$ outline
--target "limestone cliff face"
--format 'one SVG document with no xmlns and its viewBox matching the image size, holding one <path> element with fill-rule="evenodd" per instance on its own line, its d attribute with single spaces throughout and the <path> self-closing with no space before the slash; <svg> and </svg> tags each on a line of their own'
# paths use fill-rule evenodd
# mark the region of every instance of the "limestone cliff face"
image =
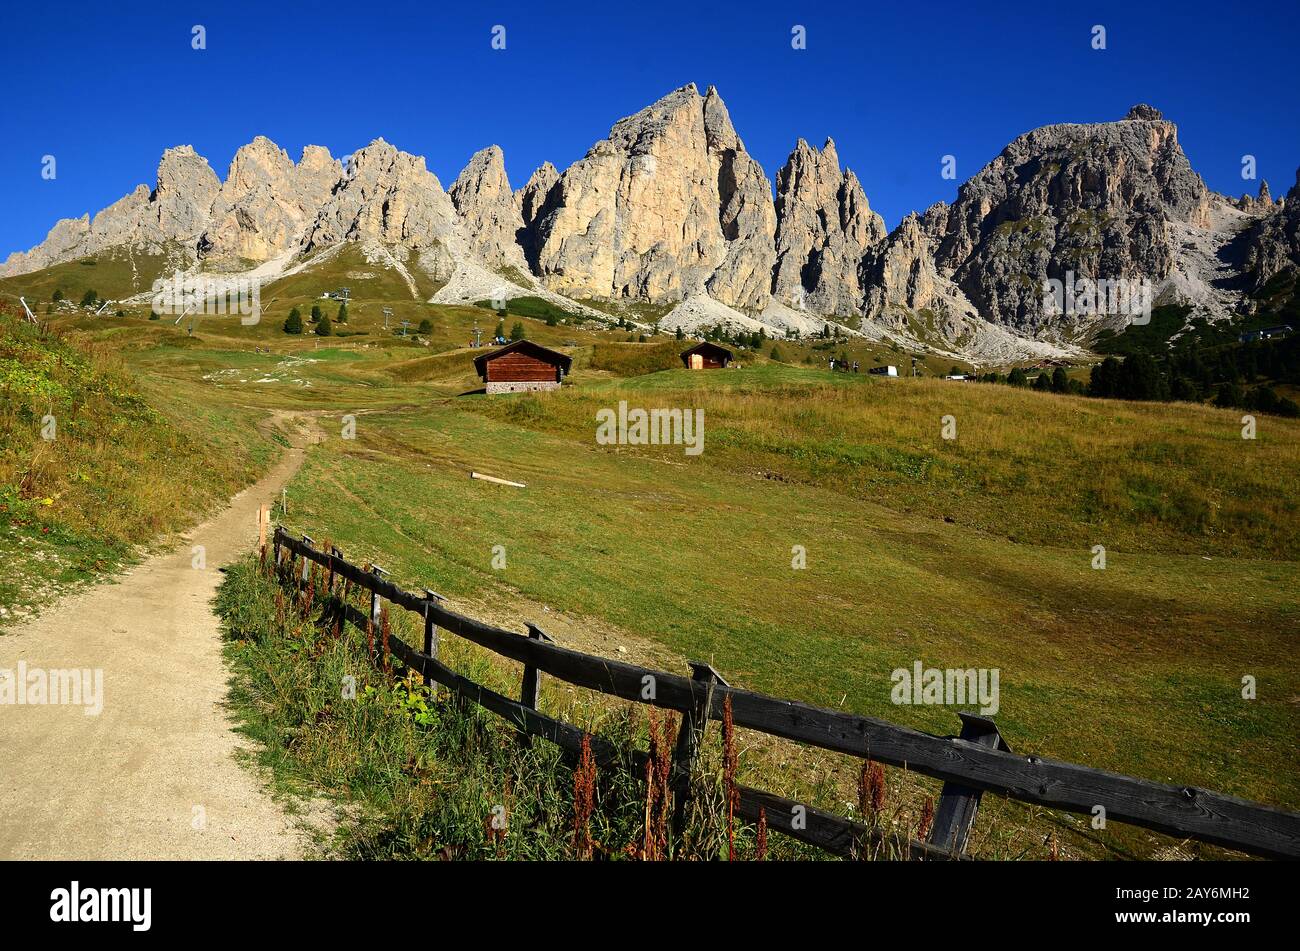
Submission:
<svg viewBox="0 0 1300 951">
<path fill-rule="evenodd" d="M 676 301 L 707 290 L 725 304 L 746 307 L 762 306 L 767 293 L 763 259 L 772 243 L 772 216 L 764 207 L 771 192 L 765 176 L 745 151 L 715 90 L 711 87 L 703 97 L 692 83 L 614 125 L 608 138 L 595 144 L 585 157 L 565 171 L 550 193 L 555 204 L 536 225 L 536 271 L 551 289 L 578 297 L 629 299 L 652 302 Z"/>
<path fill-rule="evenodd" d="M 1245 265 L 1251 290 L 1258 290 L 1277 274 L 1288 269 L 1300 269 L 1300 169 L 1296 169 L 1296 182 L 1279 204 L 1269 203 L 1265 216 L 1248 236 Z M 1262 185 L 1260 205 L 1266 193 Z"/>
<path fill-rule="evenodd" d="M 496 268 L 512 268 L 525 273 L 528 268 L 520 241 L 524 225 L 524 216 L 519 199 L 511 189 L 505 168 L 502 150 L 494 145 L 475 154 L 449 190 L 449 195 L 464 225 L 463 229 L 470 247 L 490 266 Z"/>
<path fill-rule="evenodd" d="M 937 235 L 935 258 L 939 272 L 948 273 L 985 318 L 1032 334 L 1058 318 L 1043 316 L 1042 283 L 1072 270 L 1078 277 L 1146 279 L 1157 285 L 1173 272 L 1177 247 L 1169 223 L 1178 222 L 1201 228 L 1209 226 L 1210 194 L 1178 145 L 1176 127 L 1149 106 L 1135 106 L 1122 121 L 1087 125 L 1055 125 L 1036 129 L 1014 140 L 1002 153 L 960 188 L 955 204 L 927 214 L 923 229 Z"/>
<path fill-rule="evenodd" d="M 882 218 L 871 210 L 861 185 L 852 171 L 842 172 L 833 140 L 828 139 L 820 151 L 800 139 L 777 177 L 776 212 L 778 221 L 773 295 L 782 302 L 798 308 L 829 315 L 850 316 L 862 313 L 864 292 L 860 273 L 868 250 L 885 238 L 886 230 Z"/>
<path fill-rule="evenodd" d="M 341 241 L 375 242 L 386 245 L 420 249 L 446 242 L 456 229 L 457 217 L 451 201 L 434 174 L 427 170 L 424 158 L 400 151 L 381 138 L 354 153 L 343 176 L 316 215 L 300 245 L 302 251 L 309 251 Z"/>
<path fill-rule="evenodd" d="M 559 173 L 551 162 L 545 162 L 535 170 L 526 183 L 515 196 L 520 209 L 522 227 L 518 237 L 522 249 L 531 270 L 537 271 L 538 243 L 538 226 L 554 208 L 558 201 Z"/>
<path fill-rule="evenodd" d="M 210 167 L 206 159 L 198 155 L 190 145 L 165 150 L 158 172 L 158 183 L 152 198 L 148 226 L 155 227 L 158 237 L 186 241 L 195 239 L 202 234 L 208 223 L 212 204 L 221 187 L 220 180 Z"/>
<path fill-rule="evenodd" d="M 238 150 L 231 164 L 226 180 L 212 206 L 210 220 L 200 244 L 200 250 L 206 257 L 261 262 L 294 248 L 342 175 L 342 166 L 323 147 L 307 145 L 298 164 L 292 161 L 287 152 L 265 137 L 260 136 Z"/>
<path fill-rule="evenodd" d="M 212 202 L 220 188 L 220 181 L 204 159 L 196 154 L 191 146 L 183 145 L 165 151 L 159 164 L 156 187 L 151 190 L 143 184 L 94 216 L 62 220 L 55 225 L 44 242 L 27 252 L 12 254 L 0 269 L 0 275 L 21 274 L 121 245 L 159 247 L 170 241 L 192 246 L 207 225 Z"/>
<path fill-rule="evenodd" d="M 155 188 L 142 185 L 95 215 L 59 221 L 39 246 L 10 256 L 0 275 L 25 273 L 122 245 L 168 248 L 178 263 L 196 261 L 220 269 L 305 253 L 347 241 L 364 242 L 379 258 L 396 250 L 419 251 L 419 265 L 470 298 L 505 275 L 538 294 L 642 302 L 691 314 L 699 326 L 721 321 L 807 331 L 830 317 L 872 333 L 883 328 L 912 334 L 922 322 L 926 337 L 958 347 L 981 338 L 1009 354 L 1026 338 L 1069 342 L 1082 319 L 1046 310 L 1042 284 L 1072 271 L 1077 278 L 1146 280 L 1228 314 L 1241 309 L 1241 286 L 1257 291 L 1287 268 L 1300 267 L 1300 181 L 1278 202 L 1262 182 L 1257 196 L 1231 200 L 1209 193 L 1178 144 L 1176 127 L 1150 106 L 1136 106 L 1119 122 L 1050 125 L 1021 135 L 958 190 L 957 199 L 908 216 L 889 235 L 854 173 L 842 167 L 833 140 L 817 150 L 801 139 L 772 183 L 745 147 L 717 90 L 698 91 L 692 83 L 622 120 L 579 161 L 563 172 L 544 162 L 518 191 L 512 191 L 500 147 L 476 152 L 447 193 L 420 158 L 378 139 L 353 155 L 346 168 L 323 148 L 308 145 L 298 162 L 261 136 L 236 152 L 224 184 L 189 145 L 168 150 L 160 161 Z"/>
</svg>

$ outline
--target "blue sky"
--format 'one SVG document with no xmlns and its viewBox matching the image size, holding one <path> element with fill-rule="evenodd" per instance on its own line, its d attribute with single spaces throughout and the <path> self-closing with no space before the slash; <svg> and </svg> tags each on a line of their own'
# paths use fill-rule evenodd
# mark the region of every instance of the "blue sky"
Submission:
<svg viewBox="0 0 1300 951">
<path fill-rule="evenodd" d="M 545 159 L 564 170 L 620 119 L 682 84 L 717 85 L 747 146 L 773 178 L 799 136 L 819 146 L 829 134 L 891 229 L 905 213 L 945 198 L 1021 132 L 1049 122 L 1117 120 L 1139 100 L 1154 104 L 1179 125 L 1182 145 L 1211 188 L 1233 194 L 1258 188 L 1241 178 L 1242 156 L 1251 153 L 1277 196 L 1287 191 L 1300 164 L 1300 121 L 1296 101 L 1300 29 L 1295 2 L 1215 3 L 852 3 L 752 2 L 732 7 L 722 3 L 355 3 L 133 3 L 6 3 L 0 15 L 4 147 L 0 155 L 0 256 L 38 243 L 57 219 L 97 211 L 143 182 L 152 186 L 159 156 L 166 146 L 192 143 L 222 177 L 236 148 L 260 133 L 298 157 L 305 143 L 325 145 L 338 157 L 380 137 L 426 158 L 446 187 L 475 150 L 501 144 L 515 188 Z M 957 181 L 939 175 L 944 154 L 957 157 Z M 1106 50 L 1091 49 L 1093 25 L 1106 27 Z M 206 27 L 207 49 L 190 47 L 194 24 Z M 807 49 L 791 48 L 794 25 L 806 26 Z M 57 178 L 40 177 L 44 155 L 57 158 Z M 491 49 L 492 27 L 505 26 L 506 49 Z"/>
</svg>

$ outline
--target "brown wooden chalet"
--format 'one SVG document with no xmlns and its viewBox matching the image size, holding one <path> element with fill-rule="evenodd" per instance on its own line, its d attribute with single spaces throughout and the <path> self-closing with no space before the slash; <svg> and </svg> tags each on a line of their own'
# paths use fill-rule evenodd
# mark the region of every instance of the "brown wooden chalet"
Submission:
<svg viewBox="0 0 1300 951">
<path fill-rule="evenodd" d="M 681 358 L 685 366 L 689 369 L 716 369 L 725 368 L 733 358 L 731 351 L 722 346 L 706 341 L 692 347 L 681 354 Z"/>
<path fill-rule="evenodd" d="M 481 355 L 474 360 L 475 369 L 485 384 L 487 394 L 557 389 L 571 366 L 571 357 L 527 340 L 520 340 L 492 352 Z"/>
</svg>

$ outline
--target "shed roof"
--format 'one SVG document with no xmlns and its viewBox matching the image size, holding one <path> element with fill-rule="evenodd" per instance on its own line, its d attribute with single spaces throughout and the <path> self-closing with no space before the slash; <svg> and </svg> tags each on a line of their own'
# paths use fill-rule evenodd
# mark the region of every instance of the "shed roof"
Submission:
<svg viewBox="0 0 1300 951">
<path fill-rule="evenodd" d="M 709 341 L 704 341 L 682 352 L 680 356 L 684 363 L 689 365 L 689 357 L 695 353 L 717 360 L 731 360 L 734 354 L 728 349 Z"/>
<path fill-rule="evenodd" d="M 561 368 L 566 375 L 569 373 L 572 360 L 570 356 L 525 339 L 514 342 L 489 353 L 483 354 L 475 358 L 474 363 L 476 371 L 481 378 L 485 375 L 487 363 L 499 357 L 516 352 L 521 352 Z"/>
</svg>

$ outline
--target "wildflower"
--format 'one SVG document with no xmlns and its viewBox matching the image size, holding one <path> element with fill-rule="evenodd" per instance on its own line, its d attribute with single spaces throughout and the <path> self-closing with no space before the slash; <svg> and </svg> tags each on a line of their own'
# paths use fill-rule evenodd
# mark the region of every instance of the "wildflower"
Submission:
<svg viewBox="0 0 1300 951">
<path fill-rule="evenodd" d="M 591 857 L 593 844 L 590 834 L 589 823 L 594 810 L 595 784 L 596 770 L 590 735 L 584 733 L 582 741 L 579 763 L 574 775 L 574 841 L 573 846 L 578 859 L 587 859 Z"/>
<path fill-rule="evenodd" d="M 930 831 L 934 816 L 934 802 L 932 797 L 927 796 L 923 805 L 918 828 L 918 838 L 923 841 L 927 839 Z"/>
</svg>

